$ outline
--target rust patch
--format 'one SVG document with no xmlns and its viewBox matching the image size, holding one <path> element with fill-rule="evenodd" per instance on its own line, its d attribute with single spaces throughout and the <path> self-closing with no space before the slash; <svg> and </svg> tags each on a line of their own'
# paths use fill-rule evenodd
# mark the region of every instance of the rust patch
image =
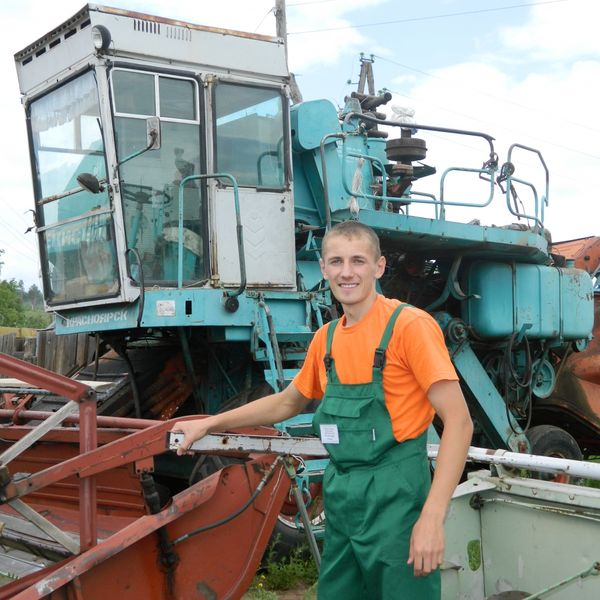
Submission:
<svg viewBox="0 0 600 600">
<path fill-rule="evenodd" d="M 272 42 L 277 42 L 279 38 L 265 35 L 229 29 L 198 25 L 183 21 L 163 17 L 159 17 L 139 12 L 104 6 L 98 6 L 97 8 L 100 12 L 139 19 L 164 24 L 180 27 L 193 30 L 204 31 L 220 34 Z"/>
</svg>

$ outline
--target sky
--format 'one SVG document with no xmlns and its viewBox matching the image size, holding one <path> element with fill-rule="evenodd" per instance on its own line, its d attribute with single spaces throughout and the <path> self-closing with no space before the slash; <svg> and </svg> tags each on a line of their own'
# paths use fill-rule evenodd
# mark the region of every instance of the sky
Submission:
<svg viewBox="0 0 600 600">
<path fill-rule="evenodd" d="M 595 0 L 554 0 L 526 2 L 503 0 L 422 0 L 417 4 L 399 0 L 288 0 L 287 7 L 289 62 L 305 100 L 325 98 L 342 107 L 346 96 L 357 87 L 360 53 L 374 57 L 375 88 L 391 90 L 393 97 L 385 109 L 390 117 L 401 108 L 413 109 L 417 124 L 481 131 L 493 136 L 500 163 L 506 162 L 510 145 L 516 143 L 540 151 L 551 175 L 545 224 L 556 241 L 600 234 L 600 193 L 596 182 L 600 174 L 600 37 L 596 31 L 600 20 L 600 3 Z M 40 285 L 35 233 L 26 231 L 32 224 L 33 195 L 24 115 L 12 55 L 76 13 L 83 5 L 82 0 L 63 0 L 51 3 L 35 0 L 5 1 L 0 3 L 3 34 L 0 43 L 0 68 L 4 92 L 0 97 L 3 142 L 0 146 L 0 248 L 5 250 L 0 277 Z M 104 4 L 201 24 L 275 35 L 274 0 L 180 0 L 176 3 L 159 0 L 107 0 Z M 487 145 L 475 138 L 420 131 L 429 151 L 425 163 L 436 166 L 439 174 L 449 167 L 480 168 L 488 156 Z M 485 202 L 490 189 L 472 173 L 452 172 L 445 178 L 444 195 L 447 201 Z M 488 210 L 449 208 L 447 219 L 466 222 L 478 218 L 483 225 L 504 225 L 517 220 L 507 212 L 505 200 L 498 190 Z M 535 152 L 513 149 L 515 176 L 535 184 L 540 197 L 546 194 L 543 165 Z M 422 180 L 415 189 L 440 195 L 438 175 Z M 518 189 L 525 212 L 533 212 L 533 196 L 528 186 Z M 413 214 L 434 215 L 429 207 Z"/>
</svg>

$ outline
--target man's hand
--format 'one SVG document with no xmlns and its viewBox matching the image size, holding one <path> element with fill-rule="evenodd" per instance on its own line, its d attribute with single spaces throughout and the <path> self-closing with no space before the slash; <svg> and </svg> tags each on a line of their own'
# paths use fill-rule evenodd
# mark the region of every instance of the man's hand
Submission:
<svg viewBox="0 0 600 600">
<path fill-rule="evenodd" d="M 422 514 L 414 525 L 411 537 L 409 551 L 409 556 L 407 564 L 414 564 L 414 576 L 423 576 L 427 575 L 439 567 L 443 561 L 444 549 L 444 534 L 443 519 L 431 517 Z"/>
<path fill-rule="evenodd" d="M 432 485 L 420 516 L 413 528 L 410 545 L 408 564 L 414 564 L 414 571 L 417 576 L 426 575 L 437 568 L 442 563 L 444 550 L 444 521 L 450 500 L 462 473 L 473 430 L 473 425 L 459 383 L 453 380 L 442 380 L 433 384 L 428 391 L 428 397 L 443 425 L 443 430 Z"/>
<path fill-rule="evenodd" d="M 176 422 L 170 431 L 174 433 L 184 433 L 183 442 L 177 450 L 177 455 L 185 455 L 192 443 L 211 433 L 226 431 L 240 427 L 247 427 L 273 424 L 290 418 L 301 412 L 311 400 L 300 393 L 292 382 L 281 392 L 266 396 L 232 410 L 198 419 Z"/>
<path fill-rule="evenodd" d="M 192 443 L 206 436 L 209 432 L 210 419 L 208 418 L 186 421 L 176 422 L 170 431 L 172 433 L 184 433 L 184 438 L 176 452 L 180 456 L 186 454 Z"/>
</svg>

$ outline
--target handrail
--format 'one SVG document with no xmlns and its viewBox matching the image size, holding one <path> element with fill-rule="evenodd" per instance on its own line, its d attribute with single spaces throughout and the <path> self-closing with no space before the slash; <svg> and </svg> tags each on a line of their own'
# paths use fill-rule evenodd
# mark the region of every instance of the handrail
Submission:
<svg viewBox="0 0 600 600">
<path fill-rule="evenodd" d="M 325 143 L 329 138 L 344 139 L 348 135 L 343 133 L 329 133 L 322 137 L 320 144 L 320 154 L 322 171 L 324 204 L 325 219 L 327 232 L 331 227 L 331 214 L 329 198 L 328 180 L 327 171 L 327 166 L 325 158 Z"/>
<path fill-rule="evenodd" d="M 401 123 L 394 121 L 384 120 L 357 112 L 350 112 L 345 117 L 344 122 L 347 123 L 354 117 L 371 123 L 395 127 L 400 127 L 404 129 L 410 129 L 436 131 L 443 133 L 448 133 L 478 137 L 485 139 L 488 143 L 490 148 L 490 159 L 495 159 L 496 155 L 494 148 L 493 142 L 495 138 L 489 134 L 468 130 L 455 129 L 436 126 L 430 126 L 426 125 Z"/>
<path fill-rule="evenodd" d="M 483 138 L 489 145 L 490 158 L 481 169 L 454 167 L 447 169 L 440 180 L 440 196 L 439 200 L 432 195 L 415 192 L 411 192 L 410 201 L 415 203 L 435 205 L 435 218 L 443 220 L 445 216 L 445 206 L 459 206 L 480 208 L 490 205 L 494 195 L 494 179 L 493 175 L 497 167 L 497 156 L 495 152 L 493 143 L 494 139 L 491 135 L 481 132 L 425 125 L 400 123 L 377 118 L 357 112 L 350 112 L 345 117 L 344 122 L 348 123 L 352 118 L 381 125 L 422 130 L 434 131 L 459 135 L 464 135 Z M 490 179 L 490 194 L 487 201 L 483 203 L 447 202 L 444 198 L 444 184 L 446 176 L 451 171 L 473 172 L 488 175 Z M 383 200 L 396 201 L 397 197 L 388 197 L 385 192 L 385 176 L 382 177 L 383 183 L 382 196 L 376 196 L 369 194 L 362 194 L 362 197 L 375 199 L 379 201 Z M 344 171 L 341 178 L 346 192 L 356 197 L 348 188 Z M 378 158 L 365 155 L 359 157 L 382 163 Z M 429 197 L 431 200 L 413 198 L 411 194 Z M 345 143 L 342 150 L 344 160 L 346 156 Z M 359 156 L 354 153 L 347 155 L 354 156 Z M 441 207 L 438 214 L 438 206 Z"/>
<path fill-rule="evenodd" d="M 544 206 L 548 206 L 549 202 L 549 171 L 541 152 L 537 149 L 517 143 L 514 143 L 509 147 L 506 165 L 512 167 L 507 170 L 507 174 L 505 180 L 507 182 L 506 197 L 509 210 L 514 216 L 535 220 L 543 229 L 544 215 Z M 514 164 L 512 161 L 512 153 L 515 148 L 519 148 L 537 155 L 543 167 L 545 174 L 545 193 L 542 197 L 542 200 L 538 216 L 538 195 L 534 185 L 529 182 L 513 177 L 514 169 Z M 512 181 L 529 186 L 533 191 L 535 202 L 535 216 L 533 217 L 513 210 L 510 206 L 510 194 L 512 187 Z"/>
<path fill-rule="evenodd" d="M 226 291 L 225 296 L 229 298 L 235 298 L 243 293 L 247 284 L 246 270 L 243 239 L 243 230 L 239 202 L 239 193 L 237 181 L 234 176 L 228 173 L 217 173 L 215 174 L 191 175 L 182 179 L 179 185 L 178 242 L 178 289 L 183 288 L 183 205 L 184 199 L 183 192 L 185 184 L 189 181 L 215 178 L 216 179 L 224 178 L 230 180 L 233 188 L 236 220 L 236 228 L 238 252 L 240 271 L 240 285 L 235 291 Z"/>
<path fill-rule="evenodd" d="M 507 186 L 506 195 L 507 207 L 510 213 L 518 217 L 535 221 L 543 230 L 543 219 L 538 218 L 538 207 L 539 203 L 537 191 L 532 183 L 510 176 L 507 177 Z M 510 204 L 510 193 L 512 181 L 528 186 L 532 191 L 534 198 L 534 210 L 535 216 L 529 215 L 525 213 L 522 213 L 517 210 L 513 210 Z"/>
<path fill-rule="evenodd" d="M 388 199 L 386 192 L 387 192 L 387 184 L 385 176 L 382 177 L 382 196 L 377 196 L 373 194 L 365 193 L 358 194 L 349 189 L 346 177 L 345 171 L 342 167 L 342 183 L 345 191 L 350 195 L 359 198 L 357 197 L 367 198 L 375 200 L 383 200 Z M 347 156 L 367 160 L 374 163 L 378 163 L 383 175 L 385 172 L 385 168 L 383 162 L 377 157 L 355 152 L 346 152 L 346 145 L 345 142 L 342 146 L 342 165 L 344 164 Z M 397 200 L 397 198 L 389 198 L 392 200 Z"/>
<path fill-rule="evenodd" d="M 482 168 L 450 167 L 443 172 L 440 181 L 440 196 L 439 203 L 441 207 L 440 218 L 443 221 L 445 217 L 445 206 L 457 206 L 477 208 L 483 208 L 490 205 L 494 196 L 494 186 L 495 184 L 493 174 L 495 170 L 492 166 L 488 169 Z M 465 172 L 469 172 L 489 175 L 490 187 L 490 193 L 487 201 L 480 203 L 471 203 L 447 201 L 444 198 L 444 185 L 446 177 L 451 171 Z M 427 203 L 427 201 L 420 201 L 423 203 Z"/>
</svg>

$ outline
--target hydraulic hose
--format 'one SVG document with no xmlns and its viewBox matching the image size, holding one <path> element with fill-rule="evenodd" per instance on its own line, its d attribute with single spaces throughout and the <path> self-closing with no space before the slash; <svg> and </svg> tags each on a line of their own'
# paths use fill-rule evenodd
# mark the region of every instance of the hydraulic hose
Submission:
<svg viewBox="0 0 600 600">
<path fill-rule="evenodd" d="M 176 545 L 192 537 L 230 522 L 246 510 L 254 501 L 264 488 L 272 475 L 277 465 L 283 461 L 283 456 L 278 456 L 273 462 L 270 467 L 263 476 L 258 485 L 249 498 L 241 507 L 229 515 L 217 521 L 191 531 L 173 540 L 172 544 Z"/>
</svg>

